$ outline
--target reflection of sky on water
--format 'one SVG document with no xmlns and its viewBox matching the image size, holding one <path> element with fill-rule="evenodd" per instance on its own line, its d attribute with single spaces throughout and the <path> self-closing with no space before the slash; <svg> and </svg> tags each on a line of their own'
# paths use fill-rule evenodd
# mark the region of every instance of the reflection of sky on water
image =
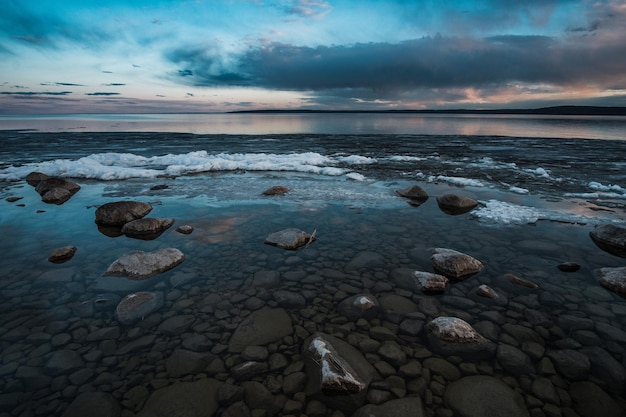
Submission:
<svg viewBox="0 0 626 417">
<path fill-rule="evenodd" d="M 152 132 L 172 132 L 209 134 L 389 134 L 467 135 L 564 138 L 610 139 L 626 140 L 626 117 L 576 116 L 475 115 L 457 115 L 435 114 L 431 115 L 374 113 L 366 114 L 333 113 L 329 114 L 221 114 L 121 115 L 6 116 L 0 116 L 1 129 L 33 129 L 53 132 L 71 131 Z"/>
</svg>

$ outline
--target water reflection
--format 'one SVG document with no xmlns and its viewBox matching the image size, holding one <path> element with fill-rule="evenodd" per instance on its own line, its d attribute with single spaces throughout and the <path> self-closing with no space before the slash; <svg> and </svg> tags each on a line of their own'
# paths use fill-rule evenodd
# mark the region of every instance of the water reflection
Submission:
<svg viewBox="0 0 626 417">
<path fill-rule="evenodd" d="M 0 129 L 33 129 L 52 132 L 67 131 L 79 131 L 178 132 L 202 134 L 296 134 L 300 133 L 321 134 L 417 134 L 440 135 L 473 135 L 561 138 L 611 139 L 626 140 L 626 117 L 616 116 L 548 116 L 512 115 L 456 115 L 440 114 L 332 113 L 328 114 L 308 113 L 284 114 L 239 114 L 189 114 L 97 115 L 19 116 L 0 116 Z"/>
</svg>

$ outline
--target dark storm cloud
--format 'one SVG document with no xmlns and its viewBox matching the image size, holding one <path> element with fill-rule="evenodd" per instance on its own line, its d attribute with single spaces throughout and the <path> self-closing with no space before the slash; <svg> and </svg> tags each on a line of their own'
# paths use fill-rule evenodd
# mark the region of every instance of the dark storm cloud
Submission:
<svg viewBox="0 0 626 417">
<path fill-rule="evenodd" d="M 0 92 L 1 95 L 18 96 L 63 96 L 68 95 L 73 93 L 68 91 L 54 92 L 30 92 L 32 91 L 24 92 L 9 92 L 4 91 Z"/>
<path fill-rule="evenodd" d="M 559 40 L 543 36 L 499 36 L 480 39 L 429 37 L 395 44 L 375 43 L 335 46 L 306 47 L 275 43 L 250 49 L 235 62 L 221 60 L 220 56 L 199 48 L 179 49 L 168 53 L 168 59 L 182 67 L 180 74 L 185 76 L 185 83 L 200 86 L 252 86 L 273 89 L 308 91 L 355 89 L 374 91 L 381 97 L 396 95 L 405 91 L 427 88 L 493 87 L 513 83 L 546 83 L 560 86 L 579 83 L 626 86 L 626 42 L 610 42 L 594 43 L 579 39 Z"/>
<path fill-rule="evenodd" d="M 123 83 L 109 83 L 105 84 L 101 84 L 104 86 L 124 86 L 127 84 Z"/>
<path fill-rule="evenodd" d="M 92 96 L 111 96 L 118 95 L 121 93 L 115 92 L 95 92 L 91 93 L 85 93 L 85 95 Z"/>
</svg>

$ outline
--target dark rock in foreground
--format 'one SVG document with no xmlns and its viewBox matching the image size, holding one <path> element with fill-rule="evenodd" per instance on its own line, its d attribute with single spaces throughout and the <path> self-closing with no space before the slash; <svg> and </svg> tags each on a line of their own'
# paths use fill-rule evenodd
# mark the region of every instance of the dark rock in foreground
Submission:
<svg viewBox="0 0 626 417">
<path fill-rule="evenodd" d="M 530 415 L 526 407 L 523 397 L 499 379 L 488 376 L 469 376 L 449 384 L 445 392 L 444 399 L 445 405 L 453 411 L 455 416 L 466 417 L 529 417 Z"/>
<path fill-rule="evenodd" d="M 286 194 L 290 191 L 288 187 L 281 185 L 276 185 L 278 186 L 273 186 L 264 191 L 262 194 L 267 196 L 282 195 Z"/>
<path fill-rule="evenodd" d="M 449 278 L 457 280 L 462 280 L 481 271 L 484 267 L 482 263 L 476 259 L 470 256 L 454 250 L 442 248 L 435 248 L 434 253 L 431 258 L 432 265 L 436 272 Z"/>
<path fill-rule="evenodd" d="M 129 237 L 146 240 L 151 240 L 156 238 L 173 225 L 175 219 L 151 218 L 143 218 L 128 222 L 121 228 L 121 233 Z"/>
<path fill-rule="evenodd" d="M 103 276 L 122 276 L 137 280 L 146 279 L 171 269 L 183 262 L 185 258 L 184 254 L 177 249 L 173 248 L 167 248 L 151 252 L 136 251 L 127 254 L 112 263 L 105 272 Z"/>
<path fill-rule="evenodd" d="M 241 322 L 233 334 L 229 342 L 229 350 L 236 353 L 243 351 L 246 346 L 261 346 L 276 342 L 293 333 L 293 327 L 291 319 L 283 308 L 273 309 L 266 308 L 256 311 L 251 314 Z"/>
<path fill-rule="evenodd" d="M 80 185 L 65 179 L 56 177 L 50 177 L 45 174 L 33 172 L 26 177 L 26 181 L 35 188 L 42 198 L 42 201 L 46 203 L 59 205 L 64 203 L 80 190 Z"/>
<path fill-rule="evenodd" d="M 445 194 L 445 195 L 437 197 L 437 202 L 439 207 L 444 213 L 452 215 L 457 215 L 466 213 L 472 210 L 478 205 L 477 201 L 468 197 L 460 196 L 452 194 Z"/>
<path fill-rule="evenodd" d="M 49 255 L 48 260 L 50 262 L 59 264 L 66 262 L 72 258 L 77 250 L 76 246 L 68 246 L 56 249 Z"/>
<path fill-rule="evenodd" d="M 379 376 L 375 369 L 358 350 L 349 344 L 334 337 L 321 333 L 317 333 L 306 340 L 303 346 L 303 357 L 305 361 L 308 381 L 306 389 L 307 397 L 319 400 L 328 406 L 339 409 L 348 415 L 364 404 L 369 383 Z"/>
<path fill-rule="evenodd" d="M 421 417 L 425 416 L 422 402 L 420 397 L 408 397 L 389 401 L 388 401 L 380 405 L 369 404 L 358 409 L 352 417 Z"/>
<path fill-rule="evenodd" d="M 209 417 L 214 416 L 219 406 L 217 399 L 217 393 L 222 383 L 216 380 L 209 378 L 205 378 L 194 382 L 179 382 L 152 392 L 141 412 L 137 414 L 137 417 Z"/>
<path fill-rule="evenodd" d="M 593 241 L 598 247 L 607 252 L 619 257 L 626 258 L 626 227 L 620 225 L 608 224 L 597 226 L 590 232 L 590 236 Z"/>
<path fill-rule="evenodd" d="M 419 271 L 415 271 L 413 275 L 415 279 L 416 285 L 423 293 L 430 294 L 436 294 L 445 292 L 446 287 L 449 281 L 445 276 L 426 272 Z"/>
<path fill-rule="evenodd" d="M 460 318 L 452 317 L 445 317 L 441 316 L 434 319 L 427 325 L 429 345 L 433 351 L 446 356 L 455 355 L 470 359 L 485 359 L 491 357 L 495 354 L 496 347 L 494 343 L 486 339 L 481 335 L 469 324 Z"/>
<path fill-rule="evenodd" d="M 309 234 L 294 227 L 270 234 L 263 243 L 289 250 L 293 250 L 306 245 L 316 240 L 314 234 Z"/>
<path fill-rule="evenodd" d="M 152 210 L 152 206 L 148 203 L 132 201 L 120 201 L 116 202 L 106 203 L 98 208 L 95 213 L 95 223 L 101 226 L 122 226 L 131 221 L 142 218 Z"/>
<path fill-rule="evenodd" d="M 605 288 L 623 297 L 626 297 L 626 267 L 617 267 L 613 268 L 605 267 L 606 268 L 595 269 L 594 274 L 599 283 Z"/>
<path fill-rule="evenodd" d="M 343 300 L 338 306 L 338 312 L 350 320 L 355 321 L 361 318 L 368 320 L 375 318 L 379 312 L 380 306 L 376 297 L 370 294 L 356 294 L 358 295 L 351 296 Z"/>
<path fill-rule="evenodd" d="M 565 262 L 558 265 L 558 269 L 564 272 L 574 272 L 578 271 L 581 267 L 581 265 L 577 263 L 573 262 Z"/>
<path fill-rule="evenodd" d="M 121 414 L 121 409 L 118 403 L 111 394 L 102 392 L 86 392 L 79 395 L 69 406 L 62 415 L 61 417 L 82 417 L 86 416 L 93 417 L 119 417 Z"/>
<path fill-rule="evenodd" d="M 194 229 L 192 226 L 188 225 L 181 225 L 175 230 L 179 233 L 184 234 L 190 234 L 192 233 Z"/>
<path fill-rule="evenodd" d="M 417 185 L 413 185 L 403 189 L 396 190 L 396 194 L 400 196 L 408 199 L 411 205 L 418 206 L 422 204 L 428 200 L 429 196 L 427 192 L 421 187 Z"/>
</svg>

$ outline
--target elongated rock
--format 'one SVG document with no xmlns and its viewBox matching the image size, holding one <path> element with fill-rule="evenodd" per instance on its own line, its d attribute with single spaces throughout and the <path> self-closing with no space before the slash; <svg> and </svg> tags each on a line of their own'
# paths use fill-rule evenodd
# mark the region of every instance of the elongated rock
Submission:
<svg viewBox="0 0 626 417">
<path fill-rule="evenodd" d="M 470 324 L 459 318 L 455 317 L 447 317 L 441 316 L 432 320 L 427 326 L 429 343 L 432 350 L 443 355 L 457 355 L 465 358 L 476 359 L 482 359 L 492 357 L 495 353 L 496 345 L 492 342 L 486 339 L 473 328 Z"/>
<path fill-rule="evenodd" d="M 152 210 L 152 207 L 149 203 L 133 201 L 118 201 L 104 204 L 97 209 L 95 213 L 95 223 L 101 226 L 122 226 L 131 221 L 142 218 Z"/>
<path fill-rule="evenodd" d="M 273 233 L 267 236 L 264 243 L 267 244 L 289 250 L 294 250 L 300 247 L 307 245 L 315 240 L 315 236 L 313 234 L 309 234 L 301 230 L 293 228 L 289 228 L 278 232 Z"/>
<path fill-rule="evenodd" d="M 441 248 L 434 248 L 434 253 L 431 258 L 432 265 L 436 272 L 449 278 L 457 280 L 463 280 L 481 271 L 484 267 L 480 261 L 468 255 L 451 249 Z"/>
<path fill-rule="evenodd" d="M 137 292 L 125 296 L 116 307 L 115 314 L 116 318 L 123 324 L 130 324 L 143 318 L 162 307 L 164 302 L 164 297 L 162 293 L 150 292 Z"/>
<path fill-rule="evenodd" d="M 430 294 L 435 294 L 444 292 L 449 281 L 445 276 L 421 271 L 415 271 L 413 275 L 415 279 L 416 285 L 423 293 Z"/>
<path fill-rule="evenodd" d="M 620 225 L 608 224 L 596 226 L 590 233 L 590 236 L 593 241 L 598 247 L 607 252 L 619 257 L 626 258 L 626 227 Z"/>
<path fill-rule="evenodd" d="M 150 240 L 156 238 L 163 232 L 172 226 L 174 222 L 174 219 L 164 218 L 143 218 L 128 222 L 121 228 L 121 233 L 129 237 Z"/>
<path fill-rule="evenodd" d="M 177 249 L 173 248 L 167 248 L 151 252 L 136 251 L 127 254 L 112 263 L 105 272 L 103 276 L 120 276 L 138 280 L 146 279 L 171 269 L 184 261 L 185 257 L 183 253 Z"/>
<path fill-rule="evenodd" d="M 605 288 L 623 297 L 626 297 L 626 267 L 616 267 L 614 268 L 606 267 L 594 270 L 594 274 L 599 283 Z"/>
<path fill-rule="evenodd" d="M 49 255 L 48 260 L 49 262 L 61 264 L 71 259 L 74 255 L 77 249 L 75 246 L 68 246 L 56 249 Z"/>
</svg>

